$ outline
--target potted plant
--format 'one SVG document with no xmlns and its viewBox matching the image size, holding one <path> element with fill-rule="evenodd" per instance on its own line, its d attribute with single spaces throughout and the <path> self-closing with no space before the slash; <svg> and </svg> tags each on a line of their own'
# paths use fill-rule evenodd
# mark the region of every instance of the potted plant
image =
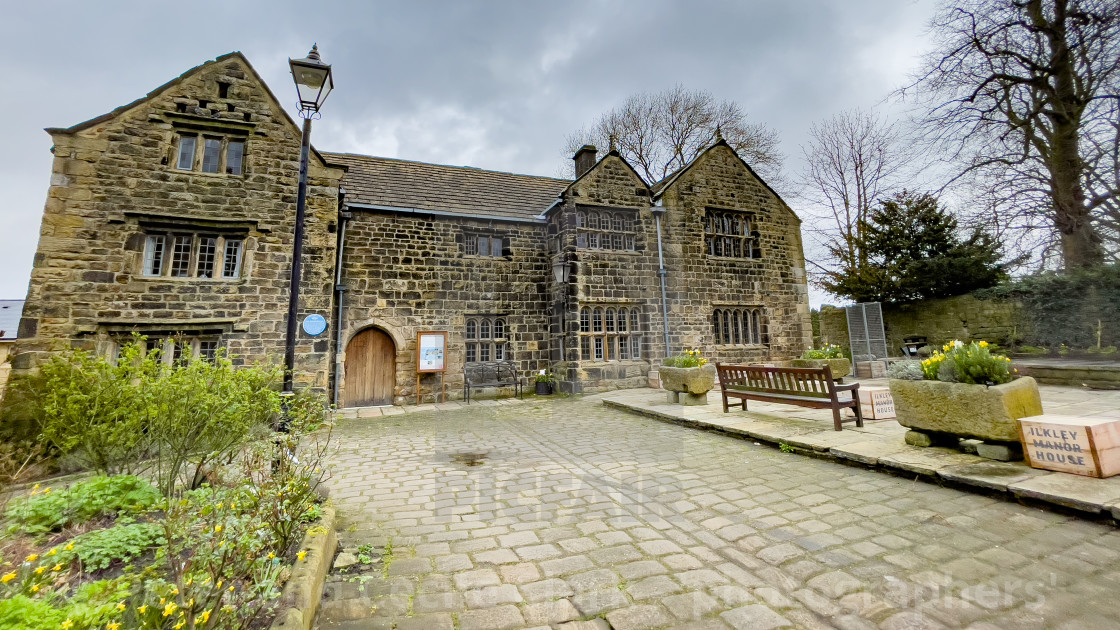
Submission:
<svg viewBox="0 0 1120 630">
<path fill-rule="evenodd" d="M 716 370 L 714 365 L 709 364 L 708 360 L 701 356 L 699 350 L 692 349 L 676 356 L 667 358 L 659 370 L 662 387 L 667 390 L 669 402 L 690 405 L 702 405 L 707 403 L 707 393 L 715 386 Z"/>
<path fill-rule="evenodd" d="M 535 378 L 535 394 L 540 395 L 551 395 L 554 391 L 556 381 L 553 375 L 545 370 L 542 369 Z"/>
<path fill-rule="evenodd" d="M 820 368 L 826 366 L 830 367 L 833 378 L 838 380 L 851 374 L 851 361 L 843 355 L 842 347 L 832 344 L 827 344 L 820 349 L 810 348 L 803 353 L 800 358 L 792 361 L 792 367 L 805 367 Z"/>
<path fill-rule="evenodd" d="M 993 348 L 985 341 L 966 343 L 955 340 L 919 363 L 920 369 L 895 370 L 889 383 L 899 423 L 919 433 L 976 438 L 990 442 L 1019 443 L 1019 418 L 1043 414 L 1037 383 L 1030 377 L 1016 378 L 1009 358 L 993 352 Z M 907 435 L 907 442 L 929 444 L 928 437 Z"/>
</svg>

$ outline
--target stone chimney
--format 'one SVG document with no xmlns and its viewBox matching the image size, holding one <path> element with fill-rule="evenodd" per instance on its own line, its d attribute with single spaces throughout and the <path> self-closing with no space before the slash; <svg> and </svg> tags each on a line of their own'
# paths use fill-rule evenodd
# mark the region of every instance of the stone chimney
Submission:
<svg viewBox="0 0 1120 630">
<path fill-rule="evenodd" d="M 592 145 L 584 145 L 578 149 L 573 158 L 575 165 L 576 178 L 579 178 L 594 166 L 597 160 L 597 148 Z"/>
</svg>

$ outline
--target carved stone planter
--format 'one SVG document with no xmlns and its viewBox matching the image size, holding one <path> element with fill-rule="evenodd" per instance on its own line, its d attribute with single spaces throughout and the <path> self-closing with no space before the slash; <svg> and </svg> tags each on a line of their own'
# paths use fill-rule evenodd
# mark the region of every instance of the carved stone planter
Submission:
<svg viewBox="0 0 1120 630">
<path fill-rule="evenodd" d="M 668 402 L 689 405 L 702 405 L 707 404 L 707 393 L 714 387 L 716 376 L 716 369 L 713 363 L 698 367 L 671 367 L 662 365 L 658 369 L 662 387 L 667 391 Z"/>
<path fill-rule="evenodd" d="M 795 359 L 791 362 L 792 367 L 805 368 L 820 368 L 826 366 L 830 367 L 832 377 L 837 380 L 842 378 L 851 374 L 851 361 L 847 358 L 842 357 L 833 359 Z"/>
<path fill-rule="evenodd" d="M 898 423 L 914 430 L 939 435 L 952 435 L 995 442 L 1020 442 L 1019 419 L 1042 414 L 1042 406 L 1037 384 L 1033 378 L 1024 377 L 1005 384 L 990 386 L 932 381 L 889 380 Z"/>
</svg>

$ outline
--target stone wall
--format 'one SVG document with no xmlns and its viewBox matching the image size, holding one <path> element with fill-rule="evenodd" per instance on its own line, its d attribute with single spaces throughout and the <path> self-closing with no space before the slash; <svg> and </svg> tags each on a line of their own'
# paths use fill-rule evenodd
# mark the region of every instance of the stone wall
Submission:
<svg viewBox="0 0 1120 630">
<path fill-rule="evenodd" d="M 888 348 L 892 356 L 900 356 L 904 337 L 925 336 L 931 345 L 938 346 L 952 340 L 984 340 L 1007 346 L 1021 329 L 1017 306 L 1012 303 L 995 300 L 980 300 L 968 294 L 949 298 L 900 305 L 886 304 L 882 306 Z M 849 341 L 845 309 L 823 306 L 821 312 L 821 329 L 822 343 L 833 343 L 849 349 Z"/>
<path fill-rule="evenodd" d="M 709 360 L 732 363 L 788 360 L 799 354 L 812 342 L 799 220 L 743 163 L 726 144 L 716 144 L 662 192 L 665 211 L 662 232 L 667 278 L 670 354 L 699 348 Z M 666 356 L 659 280 L 656 222 L 650 208 L 651 190 L 614 152 L 572 186 L 553 218 L 552 229 L 557 235 L 558 250 L 575 265 L 567 295 L 565 315 L 565 379 L 578 390 L 595 391 L 623 386 L 644 386 L 649 367 L 659 365 Z M 642 335 L 642 359 L 626 361 L 582 361 L 579 346 L 579 308 L 585 304 L 622 306 L 639 309 Z M 714 258 L 707 255 L 704 233 L 705 212 L 708 207 L 755 212 L 763 255 L 756 259 Z M 636 228 L 635 251 L 593 250 L 576 246 L 576 213 L 582 208 L 611 208 L 634 213 Z M 716 345 L 712 321 L 714 307 L 760 306 L 764 314 L 762 345 Z M 563 304 L 565 287 L 553 287 L 553 300 Z"/>
<path fill-rule="evenodd" d="M 514 360 L 527 378 L 540 369 L 550 369 L 548 283 L 551 277 L 545 241 L 545 224 L 414 215 L 351 209 L 354 217 L 347 223 L 341 281 L 346 288 L 343 347 L 360 331 L 374 325 L 388 333 L 396 346 L 396 384 L 393 402 L 400 404 L 416 402 L 416 332 L 445 329 L 448 333 L 445 380 L 450 399 L 462 396 L 465 316 L 475 314 L 504 314 L 508 329 L 510 359 Z M 509 255 L 504 257 L 463 256 L 463 232 L 491 234 L 509 238 Z M 430 402 L 432 390 L 439 388 L 439 375 L 425 375 L 420 387 Z"/>
<path fill-rule="evenodd" d="M 281 359 L 283 354 L 301 133 L 239 52 L 197 67 L 139 101 L 76 127 L 52 130 L 54 165 L 15 356 L 16 369 L 31 369 L 50 348 L 71 344 L 94 348 L 127 331 L 209 331 L 241 362 Z M 235 231 L 245 237 L 241 275 L 236 280 L 145 276 L 142 271 L 146 232 L 154 229 L 186 232 Z M 343 171 L 326 166 L 313 156 L 310 170 L 301 313 L 330 314 L 338 187 Z M 176 169 L 179 134 L 244 140 L 243 174 L 207 173 Z M 329 347 L 326 341 L 300 338 L 297 349 L 297 381 L 325 390 L 328 381 Z"/>
</svg>

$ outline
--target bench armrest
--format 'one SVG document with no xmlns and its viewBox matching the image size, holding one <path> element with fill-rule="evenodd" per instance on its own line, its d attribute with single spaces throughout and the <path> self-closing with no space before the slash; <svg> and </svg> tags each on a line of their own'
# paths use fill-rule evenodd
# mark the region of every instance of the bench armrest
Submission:
<svg viewBox="0 0 1120 630">
<path fill-rule="evenodd" d="M 843 384 L 833 384 L 835 391 L 842 391 L 855 390 L 859 388 L 859 383 Z"/>
</svg>

